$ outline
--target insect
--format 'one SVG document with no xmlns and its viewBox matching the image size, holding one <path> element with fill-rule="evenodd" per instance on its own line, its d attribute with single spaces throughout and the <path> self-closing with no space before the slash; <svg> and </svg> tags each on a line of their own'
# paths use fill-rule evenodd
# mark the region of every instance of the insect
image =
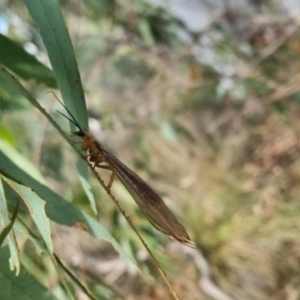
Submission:
<svg viewBox="0 0 300 300">
<path fill-rule="evenodd" d="M 195 244 L 190 238 L 184 227 L 178 222 L 176 218 L 157 193 L 142 179 L 112 154 L 103 147 L 102 144 L 97 141 L 89 134 L 84 131 L 71 113 L 63 103 L 58 99 L 70 116 L 69 117 L 60 112 L 59 113 L 66 118 L 78 128 L 78 130 L 72 133 L 82 139 L 82 150 L 88 152 L 87 159 L 93 164 L 93 168 L 97 167 L 108 170 L 112 172 L 107 188 L 110 190 L 116 175 L 126 188 L 150 222 L 156 229 L 172 237 L 184 245 L 195 248 Z"/>
</svg>

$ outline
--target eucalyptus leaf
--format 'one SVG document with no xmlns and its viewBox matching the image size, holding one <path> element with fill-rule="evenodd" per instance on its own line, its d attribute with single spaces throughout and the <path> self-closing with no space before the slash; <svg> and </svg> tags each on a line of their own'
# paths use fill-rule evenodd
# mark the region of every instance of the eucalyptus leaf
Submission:
<svg viewBox="0 0 300 300">
<path fill-rule="evenodd" d="M 15 164 L 16 164 L 22 169 L 27 172 L 31 174 L 31 176 L 42 183 L 45 183 L 43 176 L 33 163 L 29 161 L 27 157 L 26 157 L 16 150 L 16 149 L 6 142 L 1 140 L 1 136 L 0 139 L 0 151 L 4 153 L 8 156 L 9 156 L 11 160 L 13 160 Z"/>
<path fill-rule="evenodd" d="M 0 234 L 0 248 L 3 243 L 5 239 L 9 233 L 12 229 L 15 221 L 16 219 L 17 213 L 18 215 L 19 202 L 17 202 L 17 205 L 14 212 L 12 217 L 10 223 L 5 227 L 4 228 Z"/>
<path fill-rule="evenodd" d="M 38 0 L 34 1 L 28 0 L 23 0 L 31 16 L 38 26 L 40 30 L 41 37 L 47 50 L 50 61 L 57 80 L 58 85 L 62 96 L 65 103 L 68 108 L 82 127 L 88 130 L 88 121 L 84 93 L 72 43 L 61 12 L 58 1 L 54 0 Z M 77 164 L 77 165 L 80 176 L 80 180 L 83 184 L 83 189 L 84 189 L 93 209 L 96 207 L 95 200 L 88 182 L 88 177 L 86 165 L 80 159 Z M 73 132 L 74 130 L 74 125 L 70 123 Z"/>
<path fill-rule="evenodd" d="M 18 183 L 29 187 L 46 202 L 45 210 L 48 217 L 55 222 L 68 226 L 74 226 L 79 223 L 86 224 L 89 231 L 94 237 L 106 240 L 107 241 L 112 244 L 129 265 L 135 269 L 133 263 L 134 260 L 128 255 L 104 227 L 87 214 L 79 209 L 71 203 L 67 202 L 61 197 L 46 186 L 39 182 L 17 166 L 0 150 L 0 173 Z M 12 199 L 8 199 L 9 202 Z"/>
<path fill-rule="evenodd" d="M 0 33 L 0 64 L 2 64 L 22 78 L 26 80 L 34 79 L 39 83 L 43 83 L 52 88 L 56 88 L 57 86 L 54 74 L 49 68 L 41 63 L 32 55 L 26 52 L 23 47 Z"/>
<path fill-rule="evenodd" d="M 8 183 L 22 199 L 26 205 L 30 214 L 36 225 L 47 246 L 49 253 L 53 253 L 53 246 L 51 234 L 51 230 L 50 221 L 45 212 L 45 201 L 41 198 L 29 188 L 13 182 L 8 180 Z"/>
<path fill-rule="evenodd" d="M 13 272 L 11 272 L 8 266 L 9 252 L 8 247 L 1 247 L 0 250 L 0 299 L 19 300 L 59 300 L 55 296 L 50 293 L 47 288 L 41 285 L 32 275 L 22 268 L 19 276 L 15 276 Z"/>
<path fill-rule="evenodd" d="M 16 275 L 18 275 L 20 271 L 20 259 L 18 247 L 15 235 L 13 230 L 12 229 L 8 235 L 8 243 L 11 256 L 9 257 L 10 269 L 12 270 L 16 269 Z M 3 226 L 6 227 L 10 222 L 6 196 L 4 191 L 2 179 L 2 176 L 0 176 L 0 215 L 2 222 Z"/>
</svg>

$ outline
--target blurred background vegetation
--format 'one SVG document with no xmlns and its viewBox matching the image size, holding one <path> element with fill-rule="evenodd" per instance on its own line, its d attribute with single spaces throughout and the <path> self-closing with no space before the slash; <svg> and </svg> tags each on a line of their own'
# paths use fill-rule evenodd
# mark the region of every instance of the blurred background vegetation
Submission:
<svg viewBox="0 0 300 300">
<path fill-rule="evenodd" d="M 300 134 L 300 42 L 299 19 L 300 5 L 298 1 L 195 1 L 127 1 L 65 0 L 60 3 L 75 50 L 87 100 L 90 132 L 109 150 L 134 170 L 162 195 L 164 200 L 185 226 L 202 253 L 194 254 L 185 250 L 151 227 L 134 202 L 116 179 L 113 191 L 162 265 L 179 297 L 185 299 L 300 299 L 300 185 Z M 61 259 L 102 299 L 172 299 L 166 286 L 133 233 L 106 194 L 90 176 L 99 211 L 99 220 L 138 262 L 142 275 L 131 274 L 111 246 L 75 229 L 53 224 L 53 237 L 56 251 Z M 2 95 L 0 101 L 0 139 L 8 142 L 37 166 L 51 188 L 83 209 L 93 214 L 76 173 L 76 156 L 43 116 L 22 98 L 13 96 Z M 45 65 L 50 66 L 38 31 L 21 2 L 3 0 L 0 4 L 0 33 L 21 46 Z M 62 126 L 66 124 L 55 112 L 62 109 L 47 92 L 56 87 L 51 80 L 39 80 L 27 70 L 21 81 Z M 58 284 L 58 276 L 47 259 L 39 259 L 29 242 L 19 246 L 28 265 L 51 290 Z M 219 289 L 220 295 L 208 292 L 204 279 L 206 273 L 197 262 L 197 254 L 209 264 L 213 280 Z M 87 299 L 78 290 L 77 299 Z"/>
</svg>

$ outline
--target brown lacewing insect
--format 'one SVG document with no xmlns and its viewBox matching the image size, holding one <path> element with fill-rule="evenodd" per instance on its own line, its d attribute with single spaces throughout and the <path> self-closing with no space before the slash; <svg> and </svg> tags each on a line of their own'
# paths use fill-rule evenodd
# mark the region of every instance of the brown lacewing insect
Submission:
<svg viewBox="0 0 300 300">
<path fill-rule="evenodd" d="M 107 188 L 110 190 L 116 175 L 126 188 L 138 205 L 153 226 L 160 231 L 172 237 L 184 245 L 195 248 L 194 242 L 190 240 L 190 238 L 184 227 L 178 222 L 176 218 L 170 210 L 165 204 L 160 196 L 143 180 L 135 173 L 131 170 L 117 158 L 108 151 L 90 135 L 85 132 L 65 105 L 58 99 L 70 116 L 69 117 L 60 112 L 59 113 L 66 118 L 78 128 L 78 131 L 73 132 L 72 134 L 82 138 L 82 150 L 88 152 L 87 158 L 89 158 L 89 162 L 94 164 L 93 168 L 97 167 L 108 170 L 112 172 Z"/>
</svg>

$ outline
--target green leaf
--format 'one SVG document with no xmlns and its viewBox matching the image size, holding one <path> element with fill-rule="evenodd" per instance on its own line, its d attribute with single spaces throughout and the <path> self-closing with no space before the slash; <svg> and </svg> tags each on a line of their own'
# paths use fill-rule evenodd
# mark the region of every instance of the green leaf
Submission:
<svg viewBox="0 0 300 300">
<path fill-rule="evenodd" d="M 80 222 L 88 226 L 89 231 L 93 236 L 110 242 L 130 266 L 133 267 L 133 260 L 122 248 L 104 227 L 102 226 L 95 220 L 84 212 L 83 212 L 71 203 L 68 202 L 44 185 L 33 178 L 17 166 L 6 156 L 0 150 L 0 173 L 18 183 L 29 187 L 46 202 L 46 208 L 45 206 L 47 216 L 52 220 L 60 224 L 68 226 L 73 226 Z"/>
<path fill-rule="evenodd" d="M 50 221 L 45 212 L 45 201 L 43 200 L 35 193 L 30 189 L 26 187 L 13 182 L 8 180 L 5 180 L 14 190 L 21 198 L 26 205 L 30 214 L 34 221 L 41 235 L 42 236 L 49 251 L 49 253 L 53 253 L 53 245 L 51 235 L 51 230 Z"/>
<path fill-rule="evenodd" d="M 3 72 L 0 72 L 0 122 L 3 118 L 3 116 L 5 112 L 11 113 L 14 110 L 18 110 L 24 107 L 27 103 L 24 103 L 24 100 L 22 96 L 16 88 L 12 85 L 10 81 L 7 77 Z M 1 69 L 2 68 L 6 68 L 5 67 L 0 64 Z"/>
<path fill-rule="evenodd" d="M 40 241 L 38 237 L 37 237 L 20 219 L 16 221 L 15 228 L 22 232 L 24 234 L 32 241 L 36 248 L 39 255 L 43 252 L 44 252 L 48 253 L 51 257 L 53 263 L 56 268 L 57 271 L 60 276 L 60 278 L 70 299 L 74 299 L 73 294 L 70 288 L 65 276 L 63 274 L 64 271 L 80 289 L 89 296 L 90 299 L 95 299 L 85 287 L 72 272 L 69 271 L 63 264 L 59 258 L 55 253 L 49 253 L 49 252 L 44 243 Z"/>
<path fill-rule="evenodd" d="M 10 260 L 9 258 L 10 266 L 11 270 L 17 269 L 16 270 L 16 275 L 18 275 L 20 271 L 20 260 L 18 246 L 16 240 L 15 234 L 14 234 L 13 230 L 11 230 L 8 236 L 8 243 L 11 255 Z M 4 227 L 10 223 L 9 216 L 9 211 L 8 211 L 6 195 L 5 196 L 2 180 L 2 176 L 0 176 L 0 214 L 3 224 Z"/>
<path fill-rule="evenodd" d="M 80 166 L 77 167 L 82 169 L 82 172 L 86 172 L 83 177 L 80 173 L 79 176 L 79 178 L 82 185 L 84 189 L 89 201 L 92 208 L 95 214 L 97 214 L 97 209 L 95 201 L 90 184 L 89 183 L 87 180 L 88 175 L 87 172 L 86 168 L 83 168 Z M 81 160 L 76 164 L 83 164 L 85 163 Z"/>
<path fill-rule="evenodd" d="M 20 153 L 14 148 L 12 147 L 7 143 L 1 140 L 1 137 L 0 140 L 0 150 L 8 156 L 9 156 L 11 160 L 13 160 L 15 164 L 25 171 L 31 174 L 31 176 L 42 183 L 45 183 L 43 176 L 40 172 L 27 158 Z"/>
<path fill-rule="evenodd" d="M 0 292 L 0 299 L 18 300 L 22 299 L 23 300 L 59 300 L 54 295 L 50 294 L 47 288 L 43 286 L 30 274 L 22 268 L 19 276 L 15 276 L 10 270 L 7 263 L 9 256 L 9 252 L 7 247 L 0 247 L 0 281 L 1 285 Z"/>
<path fill-rule="evenodd" d="M 48 250 L 43 242 L 36 236 L 32 233 L 32 232 L 25 224 L 21 219 L 17 219 L 14 227 L 15 229 L 21 232 L 30 239 L 33 244 L 35 245 L 36 249 L 38 255 L 41 256 L 43 252 L 47 253 L 47 254 L 51 255 L 51 253 L 48 253 Z"/>
<path fill-rule="evenodd" d="M 48 53 L 49 58 L 54 72 L 56 76 L 57 82 L 64 101 L 66 105 L 79 123 L 84 129 L 88 129 L 88 121 L 84 93 L 72 43 L 57 1 L 55 0 L 38 0 L 34 1 L 30 0 L 23 0 L 30 14 L 39 27 L 41 36 Z M 80 179 L 83 184 L 84 189 L 93 209 L 95 210 L 96 206 L 94 198 L 89 185 L 87 176 L 88 176 L 86 165 L 79 159 L 77 166 L 80 175 Z M 74 126 L 71 122 L 72 131 L 74 131 Z M 82 178 L 86 179 L 83 182 Z"/>
<path fill-rule="evenodd" d="M 22 78 L 26 80 L 34 79 L 39 83 L 43 83 L 52 88 L 56 88 L 57 86 L 55 78 L 53 72 L 47 67 L 41 63 L 32 55 L 26 52 L 23 47 L 14 42 L 4 35 L 0 34 L 0 63 L 7 67 L 9 69 Z"/>
<path fill-rule="evenodd" d="M 20 201 L 18 201 L 14 212 L 11 220 L 9 224 L 5 227 L 4 228 L 0 234 L 0 248 L 3 243 L 5 239 L 9 233 L 12 229 L 17 215 L 18 214 L 19 202 Z M 2 191 L 2 188 L 1 189 Z"/>
<path fill-rule="evenodd" d="M 23 0 L 31 16 L 38 26 L 40 30 L 41 37 L 45 46 L 54 72 L 57 80 L 58 85 L 64 101 L 81 126 L 88 129 L 87 114 L 84 93 L 72 43 L 68 32 L 57 0 L 34 0 Z"/>
<path fill-rule="evenodd" d="M 12 147 L 14 147 L 16 143 L 15 144 L 15 139 L 14 137 L 9 130 L 5 126 L 0 124 L 0 140 L 3 140 L 4 141 Z"/>
</svg>

